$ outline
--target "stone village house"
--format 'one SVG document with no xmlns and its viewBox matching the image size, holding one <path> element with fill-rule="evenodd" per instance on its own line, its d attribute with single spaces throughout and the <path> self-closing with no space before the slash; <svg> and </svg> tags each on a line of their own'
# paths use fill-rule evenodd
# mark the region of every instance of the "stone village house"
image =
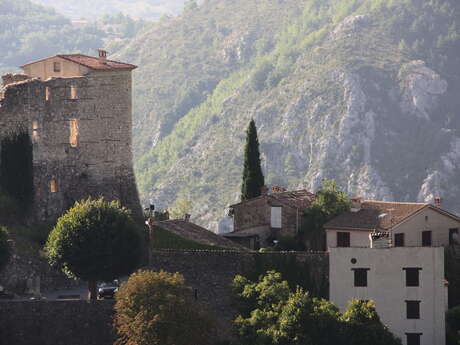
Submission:
<svg viewBox="0 0 460 345">
<path fill-rule="evenodd" d="M 33 148 L 33 169 L 34 203 L 32 209 L 32 219 L 38 221 L 49 221 L 57 218 L 76 201 L 90 196 L 95 197 L 103 196 L 110 200 L 119 200 L 123 206 L 129 207 L 137 218 L 142 216 L 132 165 L 132 72 L 137 66 L 129 64 L 108 60 L 106 51 L 100 50 L 98 58 L 79 54 L 59 55 L 23 65 L 24 74 L 8 74 L 3 77 L 3 87 L 0 87 L 0 138 L 12 131 L 26 130 L 31 137 Z"/>
<path fill-rule="evenodd" d="M 354 198 L 351 210 L 336 217 L 325 225 L 329 255 L 329 269 L 330 299 L 343 312 L 351 299 L 371 300 L 375 302 L 378 314 L 391 331 L 402 340 L 403 345 L 445 345 L 445 315 L 448 305 L 447 283 L 445 279 L 444 257 L 444 247 L 457 244 L 460 225 L 460 218 L 442 209 L 439 197 L 435 200 L 435 204 L 419 203 L 371 201 L 363 201 L 359 198 Z"/>
<path fill-rule="evenodd" d="M 275 239 L 279 236 L 295 236 L 300 230 L 303 212 L 311 205 L 314 200 L 315 195 L 305 190 L 287 191 L 282 188 L 275 186 L 269 194 L 267 189 L 261 196 L 229 206 L 233 217 L 234 225 L 233 232 L 224 234 L 223 236 L 252 249 L 256 250 L 262 247 L 272 246 Z"/>
<path fill-rule="evenodd" d="M 458 240 L 460 225 L 460 218 L 453 214 L 441 208 L 440 198 L 437 198 L 435 205 L 428 203 L 390 202 L 363 200 L 354 197 L 351 210 L 340 215 L 325 224 L 328 248 L 341 247 L 369 247 L 371 243 L 369 237 L 371 233 L 378 232 L 388 233 L 394 247 L 445 246 L 452 245 Z"/>
</svg>

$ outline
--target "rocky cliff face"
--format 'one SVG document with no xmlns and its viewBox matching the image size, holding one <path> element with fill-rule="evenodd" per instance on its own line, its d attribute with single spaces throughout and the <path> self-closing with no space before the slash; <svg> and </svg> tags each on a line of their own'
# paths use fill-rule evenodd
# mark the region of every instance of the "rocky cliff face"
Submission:
<svg viewBox="0 0 460 345">
<path fill-rule="evenodd" d="M 371 199 L 402 201 L 429 201 L 438 196 L 443 197 L 447 208 L 455 212 L 460 211 L 460 202 L 457 197 L 460 181 L 460 135 L 453 105 L 457 86 L 455 79 L 438 69 L 433 61 L 422 60 L 405 52 L 393 24 L 388 24 L 386 17 L 372 10 L 357 14 L 350 10 L 350 15 L 335 21 L 318 14 L 318 18 L 304 17 L 292 18 L 292 26 L 279 24 L 279 30 L 263 35 L 253 27 L 219 29 L 226 36 L 211 50 L 222 68 L 191 106 L 163 132 L 157 127 L 166 117 L 156 121 L 137 113 L 137 122 L 148 125 L 155 142 L 146 152 L 139 143 L 137 171 L 144 198 L 152 197 L 158 205 L 166 207 L 178 198 L 190 199 L 195 206 L 193 213 L 201 223 L 221 229 L 228 228 L 228 222 L 222 218 L 226 206 L 238 200 L 241 179 L 244 132 L 250 118 L 254 118 L 258 127 L 265 174 L 267 182 L 293 188 L 303 187 L 315 191 L 324 178 L 334 178 L 347 193 Z M 137 78 L 144 79 L 153 74 L 141 65 Z M 151 104 L 149 111 L 162 113 L 162 108 Z M 389 13 L 397 19 L 402 9 L 396 8 Z M 305 28 L 305 22 L 312 22 L 315 29 Z M 311 1 L 307 0 L 300 5 L 310 6 Z M 214 4 L 222 4 L 226 2 L 215 0 Z M 210 11 L 205 5 L 201 10 Z M 297 37 L 291 33 L 297 29 Z"/>
</svg>

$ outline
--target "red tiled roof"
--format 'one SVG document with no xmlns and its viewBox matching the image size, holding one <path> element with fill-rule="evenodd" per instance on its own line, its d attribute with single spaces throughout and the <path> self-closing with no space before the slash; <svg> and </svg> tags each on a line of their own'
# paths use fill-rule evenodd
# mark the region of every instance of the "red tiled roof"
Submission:
<svg viewBox="0 0 460 345">
<path fill-rule="evenodd" d="M 68 54 L 66 55 L 58 55 L 25 64 L 21 68 L 56 57 L 58 57 L 78 64 L 84 66 L 93 70 L 103 70 L 107 71 L 114 70 L 132 70 L 137 68 L 137 66 L 130 64 L 109 60 L 103 60 L 97 57 L 93 57 L 80 54 Z"/>
<path fill-rule="evenodd" d="M 324 225 L 324 229 L 344 228 L 351 229 L 374 230 L 388 230 L 399 224 L 414 214 L 427 207 L 431 207 L 437 210 L 440 210 L 430 204 L 426 203 L 387 202 L 379 201 L 363 201 L 360 210 L 356 212 L 349 211 L 339 215 Z"/>
<path fill-rule="evenodd" d="M 229 206 L 232 207 L 246 203 L 258 199 L 264 198 L 274 200 L 278 202 L 295 208 L 304 209 L 309 208 L 315 199 L 315 195 L 311 193 L 306 190 L 299 190 L 297 191 L 290 191 L 268 194 L 259 196 L 259 197 L 243 201 L 239 203 Z"/>
</svg>

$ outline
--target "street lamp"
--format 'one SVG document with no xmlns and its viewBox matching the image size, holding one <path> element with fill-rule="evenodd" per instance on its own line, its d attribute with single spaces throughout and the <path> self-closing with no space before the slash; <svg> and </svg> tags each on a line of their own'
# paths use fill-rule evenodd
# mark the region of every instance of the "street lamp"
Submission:
<svg viewBox="0 0 460 345">
<path fill-rule="evenodd" d="M 148 218 L 145 222 L 149 229 L 148 254 L 149 255 L 148 260 L 149 266 L 151 266 L 152 251 L 153 243 L 153 238 L 154 218 L 154 213 L 155 207 L 151 198 L 150 201 L 149 207 L 148 207 L 143 210 L 148 211 Z"/>
</svg>

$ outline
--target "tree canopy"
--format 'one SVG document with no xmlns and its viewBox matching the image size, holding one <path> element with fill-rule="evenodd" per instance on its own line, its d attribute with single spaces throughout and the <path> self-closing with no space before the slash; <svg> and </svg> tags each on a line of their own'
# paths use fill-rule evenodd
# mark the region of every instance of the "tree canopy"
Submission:
<svg viewBox="0 0 460 345">
<path fill-rule="evenodd" d="M 256 126 L 254 120 L 251 120 L 246 132 L 246 141 L 244 155 L 244 161 L 243 178 L 241 194 L 241 200 L 247 200 L 261 195 L 261 190 L 265 183 L 261 166 L 261 162 L 259 148 L 259 144 Z"/>
<path fill-rule="evenodd" d="M 121 207 L 117 201 L 107 202 L 102 198 L 97 200 L 89 199 L 78 202 L 61 217 L 50 234 L 46 246 L 46 253 L 50 264 L 62 270 L 68 277 L 88 281 L 91 294 L 94 299 L 96 281 L 109 281 L 131 273 L 140 263 L 142 248 L 140 231 L 132 219 L 128 210 Z"/>
<path fill-rule="evenodd" d="M 206 345 L 213 343 L 213 322 L 202 308 L 192 297 L 193 293 L 190 287 L 186 286 L 184 278 L 180 273 L 155 272 L 143 270 L 133 274 L 129 279 L 119 290 L 116 295 L 115 316 L 114 324 L 118 337 L 116 345 L 184 345 L 195 344 Z"/>
<path fill-rule="evenodd" d="M 301 233 L 307 247 L 313 250 L 326 250 L 326 236 L 323 227 L 325 223 L 340 214 L 350 209 L 351 203 L 346 193 L 338 189 L 334 180 L 324 179 L 321 187 L 316 193 L 315 200 L 309 209 L 308 208 L 303 217 Z"/>
<path fill-rule="evenodd" d="M 294 290 L 290 289 L 288 283 L 282 280 L 281 274 L 270 270 L 255 283 L 241 276 L 234 277 L 233 287 L 238 303 L 240 314 L 234 322 L 235 333 L 238 339 L 238 345 L 304 345 L 308 344 L 321 345 L 359 345 L 363 344 L 384 345 L 401 345 L 400 341 L 394 337 L 382 323 L 376 312 L 374 303 L 356 300 L 352 300 L 345 313 L 341 314 L 336 306 L 324 299 L 312 298 L 309 293 L 298 287 Z"/>
</svg>

